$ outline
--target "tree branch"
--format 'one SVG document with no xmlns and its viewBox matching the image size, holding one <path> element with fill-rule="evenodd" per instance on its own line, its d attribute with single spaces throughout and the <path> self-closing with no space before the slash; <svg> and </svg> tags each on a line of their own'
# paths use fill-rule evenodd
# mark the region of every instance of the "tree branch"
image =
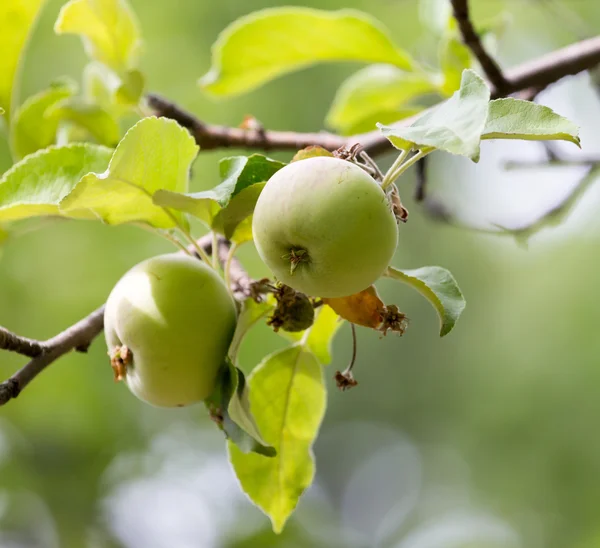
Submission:
<svg viewBox="0 0 600 548">
<path fill-rule="evenodd" d="M 17 397 L 28 384 L 49 365 L 64 355 L 74 350 L 85 351 L 94 339 L 102 332 L 104 325 L 104 305 L 92 313 L 49 340 L 42 342 L 24 338 L 0 327 L 0 349 L 12 350 L 33 358 L 24 366 L 8 379 L 0 384 L 0 406 Z M 234 258 L 231 264 L 230 274 L 232 290 L 236 298 L 242 299 L 251 294 L 251 285 L 253 281 L 242 267 L 241 263 Z M 223 264 L 227 257 L 230 244 L 226 239 L 219 238 L 219 260 Z M 212 252 L 212 238 L 210 234 L 198 240 L 198 244 L 210 255 Z"/>
<path fill-rule="evenodd" d="M 451 0 L 454 17 L 458 24 L 465 45 L 470 49 L 477 59 L 489 81 L 498 92 L 502 93 L 508 85 L 508 83 L 500 67 L 497 63 L 494 58 L 489 55 L 483 46 L 479 36 L 475 30 L 470 17 L 468 0 Z"/>
<path fill-rule="evenodd" d="M 288 131 L 278 131 L 241 128 L 206 124 L 194 116 L 173 103 L 156 94 L 148 94 L 146 98 L 149 106 L 158 115 L 173 119 L 189 130 L 202 150 L 237 147 L 242 148 L 266 150 L 274 149 L 281 150 L 298 150 L 312 145 L 317 144 L 329 150 L 334 150 L 346 144 L 347 139 L 327 132 L 313 133 L 300 133 Z"/>
<path fill-rule="evenodd" d="M 20 336 L 0 326 L 0 349 L 11 351 L 30 357 L 35 357 L 41 354 L 44 350 L 43 344 L 38 341 Z"/>
<path fill-rule="evenodd" d="M 234 147 L 263 150 L 298 150 L 315 144 L 332 151 L 343 146 L 359 143 L 363 146 L 363 150 L 372 156 L 389 151 L 392 144 L 377 130 L 348 137 L 344 137 L 325 132 L 311 133 L 286 132 L 265 130 L 261 131 L 206 124 L 174 104 L 155 94 L 147 95 L 148 104 L 157 115 L 172 118 L 189 130 L 203 150 Z M 506 85 L 502 90 L 492 89 L 492 99 L 519 92 L 532 90 L 536 92 L 567 76 L 576 74 L 594 67 L 600 63 L 600 36 L 576 43 L 505 71 Z M 417 115 L 400 121 L 392 125 L 408 126 L 425 113 L 423 112 Z"/>
</svg>

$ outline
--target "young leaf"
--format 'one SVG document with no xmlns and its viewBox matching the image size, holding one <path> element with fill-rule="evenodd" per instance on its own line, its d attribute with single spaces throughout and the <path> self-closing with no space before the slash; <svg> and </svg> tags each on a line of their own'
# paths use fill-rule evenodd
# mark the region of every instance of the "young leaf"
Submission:
<svg viewBox="0 0 600 548">
<path fill-rule="evenodd" d="M 41 150 L 23 159 L 6 172 L 0 180 L 0 222 L 9 221 L 38 216 L 62 214 L 58 206 L 60 202 L 75 186 L 86 173 L 105 170 L 112 154 L 112 150 L 98 145 L 76 143 L 61 147 L 52 147 Z"/>
<path fill-rule="evenodd" d="M 440 337 L 446 336 L 451 330 L 467 305 L 455 279 L 449 271 L 441 267 L 433 266 L 431 267 L 424 267 L 414 270 L 400 270 L 389 266 L 385 276 L 410 285 L 431 302 L 438 314 L 441 322 Z"/>
<path fill-rule="evenodd" d="M 3 0 L 0 4 L 0 106 L 6 113 L 6 119 L 10 120 L 11 107 L 18 105 L 18 82 L 14 81 L 19 79 L 17 73 L 29 34 L 44 3 L 44 0 L 20 0 L 16 2 Z"/>
<path fill-rule="evenodd" d="M 56 103 L 48 109 L 47 116 L 54 120 L 71 122 L 83 128 L 92 135 L 97 142 L 111 147 L 115 147 L 119 141 L 120 133 L 119 125 L 116 120 L 109 112 L 99 105 L 87 102 L 78 97 L 70 97 Z"/>
<path fill-rule="evenodd" d="M 304 343 L 305 350 L 311 352 L 323 366 L 331 363 L 331 344 L 336 333 L 343 324 L 342 318 L 329 306 L 324 304 L 317 310 L 314 322 Z M 304 337 L 305 332 L 288 332 L 281 330 L 278 333 L 290 340 L 299 341 Z"/>
<path fill-rule="evenodd" d="M 14 157 L 17 161 L 29 154 L 49 146 L 55 142 L 59 121 L 56 117 L 48 115 L 49 109 L 55 104 L 75 94 L 77 90 L 75 83 L 64 82 L 50 87 L 28 98 L 15 112 L 10 130 L 11 149 Z"/>
<path fill-rule="evenodd" d="M 83 85 L 84 97 L 87 102 L 96 104 L 118 117 L 127 112 L 127 110 L 138 105 L 144 90 L 144 77 L 140 72 L 134 69 L 117 75 L 113 70 L 99 62 L 92 62 L 85 66 L 83 74 Z"/>
<path fill-rule="evenodd" d="M 246 379 L 244 373 L 238 368 L 234 368 L 237 378 L 237 384 L 234 392 L 229 402 L 227 413 L 231 420 L 245 432 L 251 440 L 250 444 L 247 440 L 236 442 L 231 438 L 242 452 L 247 453 L 253 452 L 259 454 L 269 457 L 274 457 L 277 451 L 263 440 L 250 408 L 249 391 Z"/>
<path fill-rule="evenodd" d="M 277 452 L 276 456 L 268 460 L 258 455 L 243 453 L 230 442 L 229 449 L 231 462 L 242 487 L 251 500 L 269 516 L 275 532 L 280 532 L 303 492 L 312 482 L 315 470 L 311 447 L 316 437 L 325 411 L 326 397 L 321 368 L 314 356 L 297 345 L 269 355 L 249 376 L 250 399 L 254 415 L 265 440 L 273 445 Z"/>
<path fill-rule="evenodd" d="M 259 154 L 254 154 L 248 157 L 244 156 L 231 157 L 222 159 L 220 163 L 220 171 L 222 183 L 212 189 L 196 193 L 183 195 L 163 190 L 158 192 L 154 196 L 154 203 L 161 206 L 187 212 L 197 217 L 210 226 L 224 233 L 228 238 L 232 237 L 234 231 L 238 224 L 252 213 L 257 200 L 264 183 L 277 171 L 282 168 L 285 164 Z"/>
<path fill-rule="evenodd" d="M 234 366 L 228 359 L 221 370 L 213 393 L 205 402 L 213 418 L 231 441 L 244 453 L 252 452 L 271 457 L 276 453 L 274 449 L 263 441 L 250 410 L 247 385 L 243 372 Z"/>
<path fill-rule="evenodd" d="M 479 158 L 481 136 L 487 119 L 490 94 L 489 89 L 481 77 L 471 70 L 464 70 L 462 77 L 460 89 L 448 100 L 427 112 L 409 127 L 392 127 L 379 125 L 380 129 L 395 147 L 404 150 L 415 148 L 431 148 L 443 150 L 454 154 L 466 156 L 477 162 Z"/>
<path fill-rule="evenodd" d="M 580 142 L 578 134 L 580 129 L 569 120 L 557 114 L 548 107 L 531 102 L 512 98 L 492 100 L 489 104 L 488 116 L 481 139 L 513 139 L 536 140 L 563 140 L 571 142 L 579 146 Z"/>
<path fill-rule="evenodd" d="M 424 73 L 407 72 L 390 65 L 371 65 L 353 74 L 339 87 L 332 105 L 327 115 L 326 121 L 329 126 L 346 135 L 351 133 L 356 126 L 373 115 L 388 112 L 399 113 L 399 108 L 415 100 L 420 96 L 437 91 L 437 87 L 432 78 Z M 399 119 L 394 117 L 391 121 L 395 121 Z"/>
<path fill-rule="evenodd" d="M 255 88 L 279 76 L 320 62 L 335 61 L 350 61 L 388 63 L 410 71 L 414 63 L 408 54 L 395 46 L 384 27 L 376 20 L 365 14 L 355 10 L 328 11 L 297 7 L 283 7 L 262 10 L 238 19 L 222 32 L 213 47 L 211 70 L 200 81 L 200 85 L 211 94 L 224 96 L 243 93 Z"/>
<path fill-rule="evenodd" d="M 253 298 L 247 298 L 242 304 L 241 310 L 239 315 L 238 320 L 228 354 L 229 359 L 235 364 L 237 363 L 237 355 L 244 337 L 255 324 L 274 310 L 275 303 L 273 298 L 268 298 L 258 304 Z"/>
<path fill-rule="evenodd" d="M 100 61 L 118 72 L 122 72 L 135 67 L 139 50 L 141 45 L 141 39 L 137 20 L 133 11 L 126 0 L 71 0 L 62 7 L 55 25 L 54 29 L 57 34 L 71 34 L 80 35 L 86 52 L 90 58 Z"/>
<path fill-rule="evenodd" d="M 164 118 L 149 117 L 141 120 L 128 131 L 115 150 L 107 170 L 102 173 L 89 173 L 59 204 L 64 213 L 85 210 L 91 211 L 108 224 L 118 224 L 132 222 L 142 222 L 157 228 L 171 228 L 185 222 L 179 213 L 171 213 L 153 204 L 152 196 L 158 189 L 168 189 L 178 193 L 187 191 L 190 166 L 199 149 L 190 133 L 175 122 Z"/>
</svg>

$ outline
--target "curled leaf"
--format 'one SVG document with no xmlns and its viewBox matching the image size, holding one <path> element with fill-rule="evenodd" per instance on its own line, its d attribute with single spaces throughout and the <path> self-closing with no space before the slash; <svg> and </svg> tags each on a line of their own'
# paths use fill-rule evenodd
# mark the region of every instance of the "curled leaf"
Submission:
<svg viewBox="0 0 600 548">
<path fill-rule="evenodd" d="M 323 298 L 323 302 L 333 309 L 342 318 L 355 324 L 371 328 L 376 329 L 382 324 L 386 307 L 380 298 L 375 287 L 371 286 L 357 294 L 339 298 Z"/>
</svg>

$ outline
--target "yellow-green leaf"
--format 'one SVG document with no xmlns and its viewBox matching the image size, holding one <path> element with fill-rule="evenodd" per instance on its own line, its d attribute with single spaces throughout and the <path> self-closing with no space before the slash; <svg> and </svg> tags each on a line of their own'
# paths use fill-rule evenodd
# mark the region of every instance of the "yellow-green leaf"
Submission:
<svg viewBox="0 0 600 548">
<path fill-rule="evenodd" d="M 262 10 L 238 19 L 222 32 L 213 47 L 211 70 L 200 81 L 201 86 L 210 93 L 223 96 L 243 93 L 255 88 L 279 76 L 320 62 L 351 61 L 374 63 L 388 63 L 410 71 L 414 64 L 410 56 L 393 43 L 387 31 L 380 22 L 361 12 L 352 10 L 328 11 L 299 7 L 283 7 Z"/>
<path fill-rule="evenodd" d="M 50 87 L 30 97 L 15 111 L 10 131 L 12 153 L 15 160 L 19 160 L 29 154 L 55 143 L 59 119 L 48 114 L 52 106 L 77 92 L 76 84 L 64 82 Z"/>
<path fill-rule="evenodd" d="M 119 72 L 123 72 L 136 66 L 141 40 L 138 23 L 134 13 L 126 0 L 71 0 L 62 7 L 54 28 L 57 34 L 74 34 L 80 36 L 87 54 L 91 58 L 99 61 Z"/>
<path fill-rule="evenodd" d="M 18 77 L 17 73 L 28 38 L 37 16 L 44 4 L 44 0 L 1 0 L 0 5 L 0 107 L 6 111 L 8 120 L 12 108 L 17 106 Z"/>
<path fill-rule="evenodd" d="M 266 442 L 273 446 L 277 452 L 276 457 L 268 458 L 254 454 L 244 454 L 230 442 L 229 449 L 231 462 L 242 487 L 251 500 L 269 516 L 275 532 L 281 532 L 286 521 L 295 508 L 302 493 L 313 481 L 315 470 L 312 447 L 325 412 L 326 396 L 321 367 L 312 353 L 304 351 L 301 346 L 296 345 L 270 355 L 255 369 L 248 379 L 252 412 Z"/>
<path fill-rule="evenodd" d="M 58 122 L 70 122 L 86 130 L 98 143 L 113 147 L 117 145 L 120 135 L 120 129 L 117 120 L 106 110 L 98 104 L 90 103 L 78 97 L 70 97 L 58 102 L 48 109 L 47 115 Z"/>
<path fill-rule="evenodd" d="M 352 133 L 357 126 L 365 120 L 372 119 L 375 114 L 379 115 L 383 112 L 392 112 L 400 114 L 400 108 L 412 103 L 421 96 L 435 92 L 438 88 L 432 78 L 424 73 L 407 72 L 390 65 L 371 65 L 353 74 L 339 88 L 332 105 L 327 115 L 326 121 L 329 126 L 345 135 Z M 394 116 L 391 121 L 388 116 L 385 123 L 400 119 Z M 384 122 L 382 119 L 376 119 L 371 125 L 371 129 L 375 127 L 375 121 Z M 414 103 L 412 109 L 414 113 Z"/>
<path fill-rule="evenodd" d="M 464 310 L 466 303 L 461 291 L 455 279 L 449 271 L 440 266 L 423 267 L 415 270 L 400 270 L 389 266 L 385 275 L 390 278 L 403 282 L 415 289 L 431 302 L 438 314 L 441 322 L 440 335 L 442 337 L 449 333 Z"/>
<path fill-rule="evenodd" d="M 92 171 L 101 171 L 106 169 L 113 150 L 97 145 L 77 143 L 61 147 L 52 147 L 41 150 L 23 159 L 6 172 L 0 180 L 0 222 L 9 221 L 38 216 L 61 215 L 59 208 L 60 201 L 70 192 L 84 175 Z M 83 214 L 76 217 L 89 217 L 89 215 Z"/>
<path fill-rule="evenodd" d="M 142 119 L 128 131 L 115 150 L 107 170 L 103 173 L 92 173 L 84 177 L 71 193 L 61 202 L 60 207 L 66 213 L 81 210 L 90 210 L 108 224 L 135 222 L 145 223 L 157 228 L 170 228 L 186 222 L 179 212 L 171 212 L 153 204 L 152 195 L 160 188 L 182 193 L 187 190 L 190 166 L 198 151 L 198 147 L 189 132 L 170 119 L 150 117 Z"/>
</svg>

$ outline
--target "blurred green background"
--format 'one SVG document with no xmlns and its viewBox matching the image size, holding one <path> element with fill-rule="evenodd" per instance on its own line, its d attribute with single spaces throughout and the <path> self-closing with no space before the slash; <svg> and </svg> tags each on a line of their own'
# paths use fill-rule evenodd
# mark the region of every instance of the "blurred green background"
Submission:
<svg viewBox="0 0 600 548">
<path fill-rule="evenodd" d="M 509 239 L 478 234 L 433 221 L 412 198 L 413 174 L 401 180 L 401 192 L 412 215 L 404 227 L 394 264 L 406 268 L 438 263 L 454 272 L 469 303 L 454 333 L 440 341 L 434 311 L 416 294 L 389 281 L 380 285 L 385 302 L 396 302 L 412 321 L 403 339 L 359 329 L 357 389 L 338 393 L 331 377 L 346 364 L 352 347 L 347 326 L 335 337 L 335 360 L 326 372 L 329 390 L 328 411 L 316 447 L 317 477 L 282 536 L 271 534 L 268 520 L 246 500 L 228 466 L 224 441 L 201 407 L 162 411 L 141 403 L 113 380 L 102 339 L 95 342 L 87 355 L 71 355 L 55 363 L 16 400 L 0 410 L 0 547 L 46 548 L 333 547 L 463 548 L 467 547 L 600 548 L 600 436 L 600 354 L 598 288 L 600 228 L 595 211 L 600 203 L 600 189 L 594 184 L 563 225 L 540 232 L 525 250 Z M 341 64 L 313 68 L 277 80 L 243 97 L 215 103 L 202 94 L 195 82 L 210 66 L 210 47 L 220 30 L 242 14 L 283 2 L 248 0 L 152 2 L 131 0 L 144 29 L 145 49 L 142 64 L 150 90 L 164 94 L 209 122 L 238 125 L 245 114 L 253 114 L 270 129 L 319 130 L 338 84 L 358 66 Z M 0 324 L 29 337 L 48 338 L 101 304 L 118 278 L 142 258 L 170 250 L 169 244 L 139 228 L 64 221 L 26 224 L 6 243 L 0 263 Z M 538 143 L 485 143 L 480 164 L 436 154 L 430 163 L 429 197 L 465 222 L 479 226 L 522 226 L 562 199 L 582 175 L 580 166 L 506 170 L 505 161 L 544 159 L 544 150 Z M 510 66 L 600 30 L 600 2 L 591 0 L 472 0 L 475 21 L 506 12 L 511 20 L 497 52 L 503 66 Z M 63 0 L 49 0 L 37 27 L 25 65 L 23 97 L 36 92 L 61 75 L 79 78 L 85 59 L 78 39 L 54 36 L 52 26 Z M 435 60 L 435 42 L 418 19 L 418 3 L 413 0 L 317 0 L 300 4 L 330 9 L 361 8 L 385 22 L 399 43 L 423 61 Z M 563 81 L 539 97 L 581 126 L 584 155 L 600 154 L 600 99 L 586 74 Z M 244 344 L 241 359 L 246 371 L 284 342 L 265 327 L 257 329 Z M 207 188 L 217 183 L 217 161 L 229 151 L 202 153 L 194 166 L 194 189 Z M 239 253 L 253 276 L 267 275 L 250 244 Z M 20 356 L 0 355 L 0 376 L 6 378 L 24 362 Z M 0 172 L 10 166 L 6 142 L 0 138 Z M 573 157 L 579 152 L 565 144 L 564 151 Z"/>
</svg>

